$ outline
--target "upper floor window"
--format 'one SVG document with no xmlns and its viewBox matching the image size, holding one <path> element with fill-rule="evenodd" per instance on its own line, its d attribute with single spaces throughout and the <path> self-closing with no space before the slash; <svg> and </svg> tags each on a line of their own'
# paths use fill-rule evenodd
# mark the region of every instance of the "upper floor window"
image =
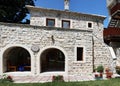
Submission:
<svg viewBox="0 0 120 86">
<path fill-rule="evenodd" d="M 66 20 L 62 20 L 62 28 L 70 28 L 70 21 Z"/>
<path fill-rule="evenodd" d="M 89 22 L 88 24 L 88 28 L 92 28 L 92 23 Z"/>
<path fill-rule="evenodd" d="M 55 19 L 48 19 L 47 17 L 46 22 L 46 26 L 52 26 L 50 27 L 55 26 Z"/>
</svg>

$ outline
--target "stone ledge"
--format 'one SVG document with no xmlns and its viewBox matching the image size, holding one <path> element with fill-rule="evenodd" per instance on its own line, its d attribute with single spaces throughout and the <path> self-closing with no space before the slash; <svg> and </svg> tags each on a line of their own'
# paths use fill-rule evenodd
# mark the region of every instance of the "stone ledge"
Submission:
<svg viewBox="0 0 120 86">
<path fill-rule="evenodd" d="M 12 23 L 8 23 L 0 22 L 0 27 L 2 25 L 16 27 L 21 27 L 25 28 L 26 27 L 36 29 L 40 29 L 51 30 L 64 31 L 75 31 L 79 32 L 77 31 L 84 32 L 90 32 L 90 33 L 94 31 L 90 30 L 86 30 L 74 29 L 75 28 L 71 29 L 63 28 L 58 27 L 54 27 L 40 26 L 34 26 L 27 24 L 22 24 Z"/>
</svg>

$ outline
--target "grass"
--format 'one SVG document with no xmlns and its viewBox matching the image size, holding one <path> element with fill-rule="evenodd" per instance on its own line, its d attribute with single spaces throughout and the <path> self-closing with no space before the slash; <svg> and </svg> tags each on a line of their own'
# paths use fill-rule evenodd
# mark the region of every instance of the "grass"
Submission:
<svg viewBox="0 0 120 86">
<path fill-rule="evenodd" d="M 23 84 L 9 83 L 11 82 L 7 83 L 0 83 L 0 86 L 120 86 L 120 79 L 119 78 L 117 79 L 103 80 L 91 81 L 77 82 L 57 82 L 43 83 L 29 83 Z"/>
</svg>

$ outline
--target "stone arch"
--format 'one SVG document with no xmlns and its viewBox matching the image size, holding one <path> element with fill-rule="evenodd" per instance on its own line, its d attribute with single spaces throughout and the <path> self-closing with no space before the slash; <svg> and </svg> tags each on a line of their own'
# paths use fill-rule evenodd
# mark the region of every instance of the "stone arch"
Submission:
<svg viewBox="0 0 120 86">
<path fill-rule="evenodd" d="M 67 54 L 63 48 L 57 46 L 48 46 L 48 47 L 44 47 L 43 49 L 40 50 L 40 52 L 38 54 L 37 62 L 38 64 L 37 64 L 37 68 L 38 70 L 37 70 L 37 74 L 39 74 L 42 73 L 43 71 L 41 70 L 42 68 L 41 65 L 43 64 L 41 63 L 41 59 L 43 55 L 46 54 L 47 56 L 48 52 L 54 51 L 54 50 L 60 52 L 64 55 L 64 69 L 62 70 L 64 72 L 67 73 Z M 47 54 L 46 53 L 47 53 Z"/>
<path fill-rule="evenodd" d="M 13 44 L 15 45 L 7 45 L 7 46 L 3 48 L 1 55 L 1 60 L 0 58 L 1 62 L 1 72 L 0 70 L 1 74 L 8 72 L 13 72 L 14 70 L 14 72 L 18 71 L 19 69 L 19 72 L 23 70 L 20 70 L 21 69 L 20 66 L 22 67 L 21 65 L 24 64 L 24 67 L 26 67 L 26 71 L 28 71 L 33 74 L 34 74 L 34 70 L 33 66 L 34 68 L 33 56 L 32 51 L 30 49 L 23 45 L 17 44 Z M 11 62 L 12 60 L 12 65 L 9 66 L 15 65 L 13 67 L 13 69 L 9 70 L 8 69 L 8 63 Z M 26 62 L 26 66 L 22 61 L 26 61 L 25 64 Z M 20 59 L 20 55 L 18 55 L 18 53 L 21 54 L 21 58 Z M 28 64 L 27 63 L 27 59 L 28 61 L 29 59 Z M 19 64 L 19 63 L 23 63 L 20 65 Z M 16 53 L 13 55 L 11 54 Z M 10 60 L 9 61 L 9 62 L 6 61 Z M 18 61 L 19 59 L 20 61 Z M 15 70 L 16 67 L 16 71 Z M 29 64 L 31 65 L 28 65 Z"/>
</svg>

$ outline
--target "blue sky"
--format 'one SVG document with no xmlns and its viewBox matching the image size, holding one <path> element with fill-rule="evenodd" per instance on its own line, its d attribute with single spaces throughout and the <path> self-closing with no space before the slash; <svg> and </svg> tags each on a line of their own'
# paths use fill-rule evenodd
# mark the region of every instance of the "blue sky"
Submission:
<svg viewBox="0 0 120 86">
<path fill-rule="evenodd" d="M 108 23 L 108 13 L 106 5 L 106 0 L 70 0 L 70 11 L 78 12 L 82 13 L 95 14 L 102 15 L 107 17 L 104 22 L 104 27 L 107 27 Z M 36 0 L 35 5 L 39 7 L 50 8 L 60 10 L 64 10 L 64 0 Z"/>
</svg>

